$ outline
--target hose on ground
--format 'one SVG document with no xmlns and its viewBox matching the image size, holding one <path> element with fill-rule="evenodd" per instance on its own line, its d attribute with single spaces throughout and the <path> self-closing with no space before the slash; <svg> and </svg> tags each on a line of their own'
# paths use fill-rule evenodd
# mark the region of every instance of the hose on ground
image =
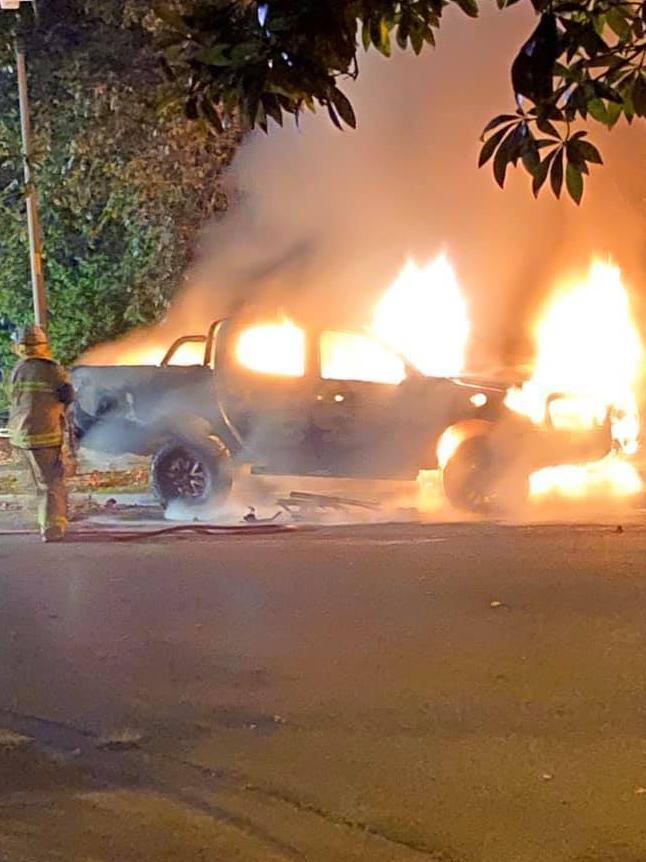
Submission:
<svg viewBox="0 0 646 862">
<path fill-rule="evenodd" d="M 123 542 L 137 541 L 154 538 L 158 538 L 180 534 L 186 536 L 194 535 L 203 536 L 243 535 L 247 536 L 258 535 L 270 535 L 282 533 L 290 533 L 303 528 L 292 525 L 280 524 L 238 525 L 201 524 L 183 524 L 150 530 L 138 530 L 89 529 L 71 530 L 65 537 L 64 543 L 88 541 L 96 539 Z M 38 535 L 37 530 L 21 529 L 0 531 L 0 536 L 23 536 Z"/>
</svg>

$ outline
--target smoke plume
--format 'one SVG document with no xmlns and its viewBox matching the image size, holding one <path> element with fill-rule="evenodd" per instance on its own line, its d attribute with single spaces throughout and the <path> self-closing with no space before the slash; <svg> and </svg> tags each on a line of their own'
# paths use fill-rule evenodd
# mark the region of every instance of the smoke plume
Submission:
<svg viewBox="0 0 646 862">
<path fill-rule="evenodd" d="M 343 84 L 355 106 L 360 125 L 357 131 L 338 132 L 324 115 L 303 117 L 301 124 L 252 135 L 235 160 L 231 178 L 238 200 L 224 219 L 208 227 L 200 242 L 197 263 L 161 326 L 90 353 L 90 363 L 126 361 L 133 346 L 147 342 L 165 347 L 177 334 L 205 331 L 211 319 L 231 313 L 244 304 L 275 311 L 279 307 L 300 321 L 329 325 L 360 326 L 370 322 L 372 306 L 410 255 L 422 262 L 444 249 L 450 254 L 469 303 L 472 328 L 469 363 L 474 370 L 495 367 L 528 358 L 533 348 L 528 338 L 531 320 L 559 272 L 587 268 L 592 253 L 615 256 L 634 286 L 644 263 L 644 169 L 644 135 L 641 128 L 624 128 L 608 133 L 595 123 L 592 136 L 606 158 L 606 167 L 593 171 L 580 209 L 568 200 L 555 201 L 547 189 L 537 202 L 532 198 L 526 173 L 511 172 L 504 192 L 496 187 L 489 168 L 477 170 L 478 134 L 490 116 L 511 107 L 510 66 L 533 23 L 525 3 L 500 12 L 488 6 L 476 23 L 450 9 L 439 35 L 437 50 L 426 50 L 421 57 L 399 52 L 388 61 L 371 50 L 363 59 L 359 80 Z"/>
</svg>

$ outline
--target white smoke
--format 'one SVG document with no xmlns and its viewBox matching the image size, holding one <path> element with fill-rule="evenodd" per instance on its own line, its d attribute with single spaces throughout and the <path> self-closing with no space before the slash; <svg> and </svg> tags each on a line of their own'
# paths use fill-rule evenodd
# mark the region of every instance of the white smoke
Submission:
<svg viewBox="0 0 646 862">
<path fill-rule="evenodd" d="M 478 136 L 487 119 L 512 105 L 509 71 L 514 56 L 534 24 L 525 3 L 501 12 L 487 6 L 477 22 L 452 9 L 447 12 L 435 50 L 426 50 L 421 57 L 399 52 L 388 61 L 373 51 L 362 57 L 360 79 L 341 83 L 355 105 L 360 128 L 340 133 L 323 114 L 304 116 L 299 127 L 272 128 L 270 134 L 253 133 L 236 158 L 230 179 L 240 194 L 229 215 L 205 230 L 197 266 L 171 309 L 167 323 L 149 338 L 165 344 L 183 331 L 203 332 L 212 318 L 233 312 L 242 303 L 282 308 L 300 319 L 338 325 L 363 325 L 370 320 L 372 306 L 410 254 L 423 261 L 445 248 L 449 253 L 469 301 L 473 332 L 470 365 L 483 367 L 521 359 L 532 347 L 525 339 L 538 302 L 545 296 L 557 271 L 565 267 L 586 267 L 592 252 L 610 253 L 624 266 L 635 271 L 643 262 L 645 172 L 633 173 L 645 153 L 642 129 L 615 130 L 611 135 L 595 124 L 595 139 L 606 155 L 607 167 L 593 171 L 582 207 L 576 208 L 569 200 L 555 201 L 547 190 L 534 202 L 526 173 L 511 172 L 504 193 L 495 185 L 489 167 L 477 170 Z M 116 361 L 124 346 L 100 348 L 89 361 Z"/>
</svg>

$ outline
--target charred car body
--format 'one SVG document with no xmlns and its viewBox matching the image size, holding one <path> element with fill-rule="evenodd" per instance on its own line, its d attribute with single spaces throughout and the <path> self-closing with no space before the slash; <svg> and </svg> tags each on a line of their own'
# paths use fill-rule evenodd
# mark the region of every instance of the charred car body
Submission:
<svg viewBox="0 0 646 862">
<path fill-rule="evenodd" d="M 302 366 L 294 373 L 282 374 L 250 369 L 240 361 L 236 346 L 249 321 L 232 319 L 214 322 L 206 335 L 186 336 L 175 341 L 159 366 L 77 366 L 72 373 L 77 396 L 74 415 L 75 433 L 81 445 L 98 451 L 152 455 L 151 479 L 154 491 L 164 506 L 177 498 L 192 506 L 224 500 L 231 489 L 236 463 L 250 463 L 252 473 L 414 479 L 420 470 L 442 468 L 445 492 L 452 505 L 472 511 L 497 512 L 526 498 L 530 472 L 545 466 L 596 460 L 606 456 L 613 446 L 609 419 L 589 431 L 556 430 L 551 420 L 551 404 L 563 396 L 553 395 L 546 405 L 545 420 L 537 425 L 505 407 L 508 385 L 471 378 L 427 377 L 381 343 L 362 333 L 302 330 Z M 188 346 L 200 352 L 201 363 L 189 366 L 174 364 L 179 353 Z M 338 363 L 338 356 L 350 357 L 350 362 Z"/>
</svg>

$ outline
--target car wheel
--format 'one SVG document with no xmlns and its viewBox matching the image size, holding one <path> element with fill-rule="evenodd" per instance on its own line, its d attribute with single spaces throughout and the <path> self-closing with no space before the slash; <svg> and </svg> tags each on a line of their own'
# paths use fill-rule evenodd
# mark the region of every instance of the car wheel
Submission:
<svg viewBox="0 0 646 862">
<path fill-rule="evenodd" d="M 457 508 L 478 514 L 498 514 L 518 508 L 526 502 L 529 492 L 529 479 L 527 473 L 520 469 L 516 469 L 495 455 L 489 439 L 483 435 L 477 435 L 462 442 L 443 469 L 443 483 L 446 495 L 450 503 Z"/>
<path fill-rule="evenodd" d="M 217 504 L 226 500 L 232 485 L 232 471 L 229 451 L 219 438 L 209 437 L 198 441 L 174 439 L 166 443 L 154 456 L 151 469 L 151 477 L 153 492 L 164 508 L 173 501 L 180 501 L 189 506 L 200 506 L 206 504 Z"/>
</svg>

